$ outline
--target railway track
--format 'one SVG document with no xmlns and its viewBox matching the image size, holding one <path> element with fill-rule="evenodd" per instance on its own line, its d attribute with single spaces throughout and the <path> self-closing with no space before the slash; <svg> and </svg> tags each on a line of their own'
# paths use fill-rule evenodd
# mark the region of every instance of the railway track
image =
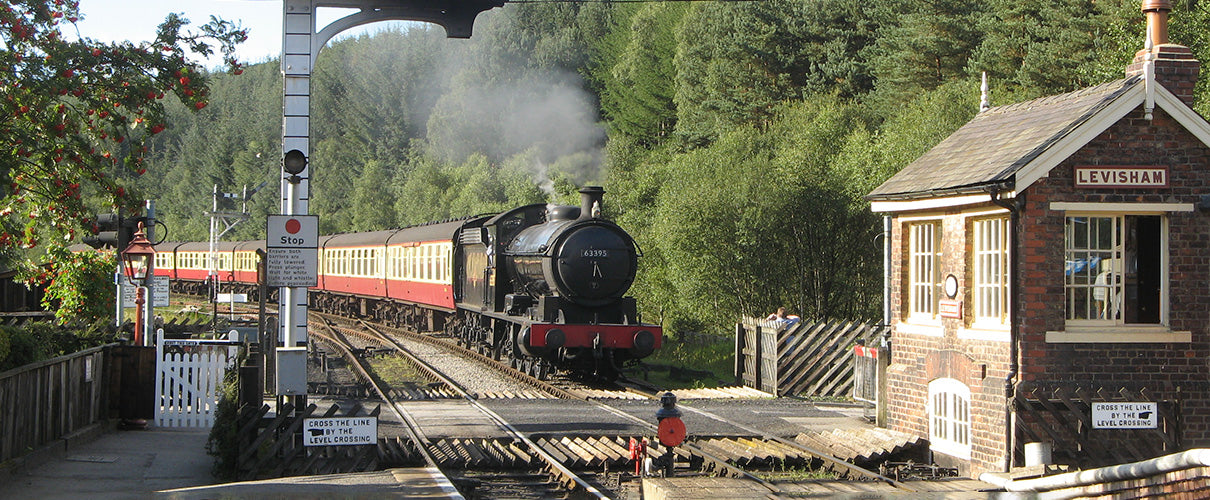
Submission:
<svg viewBox="0 0 1210 500">
<path fill-rule="evenodd" d="M 355 346 L 345 333 L 362 332 L 355 329 L 334 327 L 329 321 L 313 322 L 323 330 L 310 333 L 341 352 L 364 379 L 374 386 L 374 391 L 404 422 L 411 445 L 407 447 L 419 451 L 427 464 L 453 476 L 444 457 L 471 456 L 481 462 L 488 462 L 487 457 L 498 458 L 508 456 L 514 465 L 540 463 L 541 475 L 530 472 L 519 474 L 481 476 L 469 479 L 454 480 L 455 484 L 469 486 L 485 498 L 491 498 L 508 491 L 512 495 L 543 498 L 556 491 L 570 492 L 575 498 L 612 498 L 593 481 L 584 477 L 564 465 L 565 456 L 553 454 L 496 413 L 476 401 L 478 396 L 465 390 L 463 386 L 421 360 L 388 336 L 374 330 L 356 334 L 365 340 L 378 341 L 383 347 L 392 347 L 394 352 L 407 358 L 424 372 L 425 376 L 453 391 L 475 409 L 495 422 L 515 441 L 506 447 L 496 447 L 491 451 L 480 442 L 475 446 L 466 446 L 462 443 L 433 442 L 423 436 L 423 429 L 394 399 L 390 391 L 384 389 L 368 368 L 364 356 L 354 355 Z M 542 480 L 543 476 L 554 480 Z"/>
<path fill-rule="evenodd" d="M 826 452 L 765 432 L 687 404 L 681 404 L 681 410 L 739 428 L 755 438 L 707 438 L 691 441 L 675 448 L 676 461 L 683 472 L 744 478 L 762 485 L 774 496 L 781 490 L 777 484 L 745 468 L 767 468 L 776 463 L 800 463 L 816 469 L 825 469 L 844 480 L 879 483 L 894 491 L 915 492 L 910 486 L 836 458 Z M 568 380 L 543 381 L 520 372 L 490 358 L 461 348 L 451 342 L 408 331 L 361 323 L 343 330 L 377 346 L 406 354 L 415 348 L 405 345 L 419 343 L 456 352 L 511 380 L 522 383 L 553 398 L 581 401 L 593 406 L 597 412 L 611 414 L 642 430 L 641 435 L 654 436 L 657 430 L 654 422 L 623 411 L 607 403 L 611 400 L 636 398 L 658 400 L 659 392 L 649 385 L 624 380 L 623 384 L 611 386 L 588 386 Z M 629 467 L 628 443 L 621 439 L 519 435 L 514 438 L 531 449 L 548 450 L 545 462 L 589 467 Z M 502 454 L 489 443 L 465 440 L 441 444 L 448 449 L 464 447 L 448 455 L 489 457 Z M 426 377 L 434 383 L 459 391 L 463 398 L 485 411 L 491 412 L 476 401 L 482 395 L 465 389 L 462 383 L 435 369 L 426 369 Z M 667 451 L 657 443 L 651 447 L 651 455 L 658 456 Z M 428 363 L 410 354 L 421 367 Z"/>
</svg>

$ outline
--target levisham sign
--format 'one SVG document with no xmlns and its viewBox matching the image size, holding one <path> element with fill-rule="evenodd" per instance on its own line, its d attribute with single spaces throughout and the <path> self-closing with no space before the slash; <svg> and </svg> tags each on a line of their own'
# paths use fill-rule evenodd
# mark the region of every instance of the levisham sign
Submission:
<svg viewBox="0 0 1210 500">
<path fill-rule="evenodd" d="M 1131 187 L 1154 188 L 1165 188 L 1169 186 L 1169 172 L 1167 166 L 1076 166 L 1074 172 L 1074 181 L 1075 187 L 1086 188 L 1118 188 Z"/>
</svg>

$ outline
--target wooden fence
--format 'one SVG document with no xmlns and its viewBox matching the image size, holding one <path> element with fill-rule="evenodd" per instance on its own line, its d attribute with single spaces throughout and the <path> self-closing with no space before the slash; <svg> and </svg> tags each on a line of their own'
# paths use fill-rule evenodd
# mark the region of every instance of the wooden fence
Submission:
<svg viewBox="0 0 1210 500">
<path fill-rule="evenodd" d="M 268 404 L 257 408 L 253 406 L 243 406 L 237 421 L 239 438 L 238 475 L 241 480 L 273 478 L 292 476 L 374 471 L 378 468 L 378 444 L 371 445 L 306 447 L 301 444 L 304 419 L 315 417 L 334 417 L 341 408 L 333 404 L 324 414 L 315 414 L 317 408 L 315 404 L 309 405 L 300 415 L 294 415 L 294 406 L 287 402 L 281 405 L 276 416 L 266 417 L 271 408 Z M 379 416 L 381 405 L 366 415 L 358 403 L 341 416 Z"/>
<path fill-rule="evenodd" d="M 1017 384 L 1014 401 L 1017 424 L 1017 434 L 1014 447 L 1015 463 L 1023 463 L 1024 444 L 1030 442 L 1050 442 L 1052 446 L 1052 457 L 1055 463 L 1067 464 L 1085 469 L 1145 460 L 1181 451 L 1180 435 L 1181 423 L 1181 403 L 1178 390 L 1174 399 L 1158 400 L 1146 389 L 1064 386 L 1042 388 L 1027 381 Z M 1126 429 L 1094 428 L 1091 409 L 1096 402 L 1155 402 L 1157 409 L 1156 428 Z"/>
<path fill-rule="evenodd" d="M 71 434 L 108 417 L 109 391 L 107 376 L 110 370 L 106 365 L 112 362 L 111 352 L 115 344 L 110 344 L 20 367 L 0 374 L 0 463 L 32 451 Z"/>
<path fill-rule="evenodd" d="M 853 393 L 855 360 L 853 345 L 878 345 L 889 330 L 885 327 L 868 322 L 860 323 L 839 321 L 806 323 L 802 322 L 787 326 L 776 322 L 766 322 L 752 318 L 746 318 L 736 326 L 736 343 L 735 374 L 737 382 L 777 396 L 789 395 L 833 397 L 849 398 Z"/>
</svg>

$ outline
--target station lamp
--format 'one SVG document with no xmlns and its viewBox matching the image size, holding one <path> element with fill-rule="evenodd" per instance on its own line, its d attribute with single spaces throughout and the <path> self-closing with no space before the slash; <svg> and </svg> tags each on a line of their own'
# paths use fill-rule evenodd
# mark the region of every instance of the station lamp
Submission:
<svg viewBox="0 0 1210 500">
<path fill-rule="evenodd" d="M 136 312 L 134 330 L 134 343 L 139 346 L 143 345 L 143 306 L 145 302 L 143 287 L 147 286 L 152 277 L 149 271 L 154 261 L 155 249 L 145 235 L 143 224 L 140 222 L 137 230 L 133 236 L 129 245 L 120 253 L 124 264 L 124 272 L 129 283 L 136 287 Z"/>
</svg>

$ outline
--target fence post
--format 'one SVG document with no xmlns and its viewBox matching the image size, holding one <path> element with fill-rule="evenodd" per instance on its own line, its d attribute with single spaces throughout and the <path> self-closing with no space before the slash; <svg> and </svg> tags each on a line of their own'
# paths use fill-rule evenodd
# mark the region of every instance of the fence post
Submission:
<svg viewBox="0 0 1210 500">
<path fill-rule="evenodd" d="M 744 338 L 746 331 L 742 322 L 736 323 L 734 368 L 735 384 L 739 386 L 743 386 L 744 362 L 743 355 L 743 349 L 745 345 L 745 340 Z"/>
<path fill-rule="evenodd" d="M 754 338 L 755 338 L 754 347 L 754 358 L 755 362 L 753 363 L 754 371 L 754 378 L 755 388 L 758 390 L 763 390 L 762 385 L 763 352 L 761 338 L 762 340 L 762 329 L 759 325 L 755 327 Z"/>
<path fill-rule="evenodd" d="M 243 365 L 238 368 L 239 390 L 239 406 L 255 406 L 261 403 L 263 399 L 263 380 L 260 374 L 260 354 L 256 344 L 249 344 L 249 353 Z"/>
</svg>

